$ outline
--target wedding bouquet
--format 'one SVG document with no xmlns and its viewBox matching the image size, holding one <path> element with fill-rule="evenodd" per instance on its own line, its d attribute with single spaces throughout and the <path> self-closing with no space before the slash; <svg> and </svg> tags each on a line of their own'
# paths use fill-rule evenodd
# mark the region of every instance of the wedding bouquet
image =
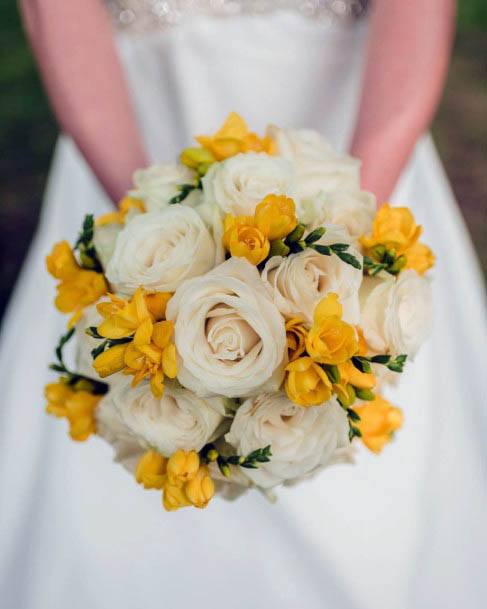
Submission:
<svg viewBox="0 0 487 609">
<path fill-rule="evenodd" d="M 47 259 L 48 272 L 58 280 L 56 308 L 70 315 L 67 333 L 59 340 L 52 369 L 62 376 L 46 387 L 47 412 L 67 419 L 73 440 L 84 440 L 94 433 L 113 445 L 115 456 L 146 489 L 161 489 L 164 508 L 171 511 L 185 506 L 206 507 L 216 492 L 230 499 L 253 486 L 264 491 L 305 478 L 337 462 L 351 461 L 352 447 L 357 441 L 379 453 L 402 423 L 402 412 L 378 394 L 378 388 L 393 381 L 426 338 L 431 316 L 430 284 L 423 274 L 435 263 L 431 249 L 418 241 L 422 231 L 407 208 L 384 205 L 377 212 L 375 197 L 359 188 L 359 161 L 336 153 L 317 132 L 269 127 L 264 138 L 250 132 L 242 118 L 232 113 L 217 134 L 197 137 L 198 146 L 183 149 L 178 163 L 156 165 L 134 172 L 133 187 L 114 212 L 95 219 L 88 215 L 74 247 L 65 241 L 56 244 Z M 74 334 L 76 338 L 76 366 L 67 365 L 63 347 Z"/>
</svg>

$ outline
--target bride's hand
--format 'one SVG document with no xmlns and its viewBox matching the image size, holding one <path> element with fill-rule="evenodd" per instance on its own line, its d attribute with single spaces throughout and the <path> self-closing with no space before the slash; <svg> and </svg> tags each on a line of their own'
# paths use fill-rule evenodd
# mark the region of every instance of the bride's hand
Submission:
<svg viewBox="0 0 487 609">
<path fill-rule="evenodd" d="M 362 182 L 365 189 L 374 192 L 379 202 L 385 202 L 391 194 L 418 138 L 428 128 L 440 98 L 446 74 L 454 30 L 455 0 L 408 0 L 375 0 L 371 19 L 362 94 L 358 116 L 351 149 L 353 155 L 362 159 Z"/>
<path fill-rule="evenodd" d="M 101 0 L 84 0 L 80 2 L 67 2 L 63 0 L 19 0 L 27 33 L 38 62 L 51 103 L 62 129 L 72 137 L 111 199 L 116 203 L 130 186 L 133 170 L 147 164 L 142 142 L 115 46 L 113 33 L 107 12 Z"/>
</svg>

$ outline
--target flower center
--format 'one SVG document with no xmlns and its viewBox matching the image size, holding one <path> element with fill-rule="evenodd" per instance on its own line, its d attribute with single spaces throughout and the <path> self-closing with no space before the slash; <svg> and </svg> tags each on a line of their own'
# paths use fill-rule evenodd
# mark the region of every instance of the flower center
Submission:
<svg viewBox="0 0 487 609">
<path fill-rule="evenodd" d="M 241 318 L 236 310 L 224 304 L 217 306 L 209 312 L 206 324 L 206 332 L 208 343 L 216 359 L 223 360 L 234 361 L 241 360 L 260 340 L 260 338 L 247 322 Z"/>
</svg>

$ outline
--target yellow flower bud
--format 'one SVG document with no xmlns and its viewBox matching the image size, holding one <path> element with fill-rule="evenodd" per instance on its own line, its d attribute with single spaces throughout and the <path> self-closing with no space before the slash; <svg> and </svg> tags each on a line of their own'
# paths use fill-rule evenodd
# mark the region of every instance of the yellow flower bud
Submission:
<svg viewBox="0 0 487 609">
<path fill-rule="evenodd" d="M 197 508 L 205 508 L 213 496 L 215 491 L 214 483 L 209 474 L 208 466 L 203 465 L 199 469 L 196 475 L 190 481 L 185 484 L 184 490 L 189 501 Z"/>
<path fill-rule="evenodd" d="M 119 202 L 118 211 L 110 212 L 97 218 L 95 222 L 96 226 L 102 226 L 113 223 L 122 224 L 124 223 L 128 214 L 132 210 L 137 210 L 142 213 L 146 212 L 144 202 L 140 199 L 128 196 L 126 196 Z"/>
<path fill-rule="evenodd" d="M 289 320 L 285 324 L 289 360 L 293 361 L 300 357 L 305 352 L 305 342 L 307 334 L 307 331 L 300 318 L 293 318 Z"/>
<path fill-rule="evenodd" d="M 168 483 L 164 484 L 163 497 L 163 504 L 164 508 L 168 511 L 175 511 L 183 507 L 186 507 L 192 505 L 188 499 L 184 490 L 181 486 L 172 485 Z"/>
<path fill-rule="evenodd" d="M 93 367 L 101 378 L 104 378 L 122 370 L 125 366 L 125 357 L 128 344 L 120 344 L 114 346 L 98 355 L 93 362 Z"/>
<path fill-rule="evenodd" d="M 61 280 L 69 280 L 76 276 L 79 271 L 81 270 L 74 256 L 72 249 L 67 241 L 62 241 L 56 244 L 55 244 L 50 254 L 46 258 L 46 265 L 49 273 L 55 278 Z"/>
<path fill-rule="evenodd" d="M 210 150 L 203 148 L 191 147 L 183 150 L 180 156 L 180 160 L 182 164 L 188 167 L 193 169 L 197 169 L 201 164 L 210 164 L 214 163 L 216 159 Z"/>
<path fill-rule="evenodd" d="M 153 317 L 155 321 L 159 321 L 164 320 L 165 316 L 166 308 L 168 302 L 172 296 L 172 293 L 168 292 L 158 292 L 151 294 L 146 294 L 145 299 L 146 305 L 149 312 Z"/>
<path fill-rule="evenodd" d="M 148 450 L 140 459 L 137 465 L 135 475 L 136 481 L 147 489 L 162 489 L 167 479 L 166 473 L 167 459 L 162 455 L 153 450 Z"/>
<path fill-rule="evenodd" d="M 301 357 L 292 362 L 287 365 L 286 369 L 285 390 L 290 400 L 301 406 L 310 406 L 322 404 L 330 399 L 332 394 L 332 385 L 324 370 L 309 357 Z"/>
<path fill-rule="evenodd" d="M 283 238 L 292 232 L 298 223 L 295 211 L 295 203 L 292 199 L 284 195 L 276 195 L 272 194 L 265 197 L 257 206 L 255 210 L 255 222 L 257 226 L 271 241 Z"/>
<path fill-rule="evenodd" d="M 48 413 L 58 417 L 62 417 L 66 416 L 66 400 L 73 394 L 73 390 L 66 383 L 60 382 L 52 383 L 45 386 L 44 393 L 47 403 L 46 410 Z"/>
<path fill-rule="evenodd" d="M 355 424 L 361 432 L 361 438 L 363 442 L 372 452 L 379 453 L 391 439 L 394 432 L 402 426 L 403 422 L 403 415 L 400 409 L 396 408 L 386 400 L 380 396 L 376 396 L 374 400 L 365 403 L 359 406 L 354 407 L 355 412 L 360 416 L 360 420 Z"/>
<path fill-rule="evenodd" d="M 169 483 L 172 485 L 181 485 L 195 477 L 200 465 L 200 461 L 198 453 L 194 451 L 186 451 L 179 449 L 169 458 L 167 466 L 167 472 Z"/>
<path fill-rule="evenodd" d="M 232 256 L 246 258 L 251 264 L 256 265 L 263 261 L 268 256 L 270 249 L 270 243 L 266 236 L 260 229 L 255 226 L 252 218 L 242 217 L 233 218 L 232 216 L 228 216 L 225 220 L 225 230 L 223 240 L 225 248 L 229 251 Z"/>
<path fill-rule="evenodd" d="M 101 395 L 94 395 L 85 391 L 75 391 L 66 399 L 66 417 L 70 425 L 70 435 L 73 440 L 80 441 L 85 441 L 91 435 L 96 432 L 95 410 L 98 404 L 101 399 Z"/>
<path fill-rule="evenodd" d="M 435 257 L 431 249 L 427 246 L 421 243 L 415 243 L 414 245 L 407 249 L 405 253 L 406 257 L 406 263 L 405 268 L 415 270 L 419 275 L 423 275 L 428 270 L 434 266 L 435 262 Z"/>
<path fill-rule="evenodd" d="M 362 245 L 368 250 L 377 245 L 383 245 L 387 250 L 395 249 L 397 254 L 401 254 L 417 242 L 422 231 L 422 227 L 417 225 L 413 215 L 409 209 L 405 207 L 392 207 L 388 204 L 384 204 L 378 211 L 373 222 L 372 234 L 361 238 Z"/>
</svg>

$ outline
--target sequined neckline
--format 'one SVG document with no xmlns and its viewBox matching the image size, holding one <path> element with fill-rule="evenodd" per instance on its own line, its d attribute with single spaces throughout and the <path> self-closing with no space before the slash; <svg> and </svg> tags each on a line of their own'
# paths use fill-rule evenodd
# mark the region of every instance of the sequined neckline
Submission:
<svg viewBox="0 0 487 609">
<path fill-rule="evenodd" d="M 238 15 L 259 15 L 280 12 L 292 12 L 326 25 L 336 22 L 353 22 L 365 13 L 367 6 L 367 0 L 105 0 L 116 28 L 120 30 L 132 33 L 141 33 L 154 30 L 168 29 L 185 21 L 198 16 L 212 16 L 222 18 L 227 18 Z"/>
</svg>

